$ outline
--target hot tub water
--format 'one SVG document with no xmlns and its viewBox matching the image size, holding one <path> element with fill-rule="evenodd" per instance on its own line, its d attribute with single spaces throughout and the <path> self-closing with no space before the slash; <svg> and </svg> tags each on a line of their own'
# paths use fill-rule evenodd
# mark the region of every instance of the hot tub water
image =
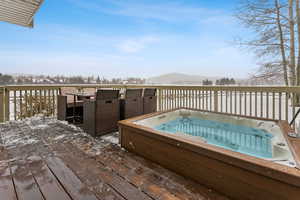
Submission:
<svg viewBox="0 0 300 200">
<path fill-rule="evenodd" d="M 196 137 L 203 140 L 204 139 L 208 144 L 212 144 L 223 148 L 242 153 L 262 158 L 273 158 L 272 142 L 271 142 L 273 135 L 264 130 L 221 122 L 190 117 L 179 117 L 174 120 L 172 120 L 154 127 L 154 129 L 172 134 L 184 134 Z"/>
</svg>

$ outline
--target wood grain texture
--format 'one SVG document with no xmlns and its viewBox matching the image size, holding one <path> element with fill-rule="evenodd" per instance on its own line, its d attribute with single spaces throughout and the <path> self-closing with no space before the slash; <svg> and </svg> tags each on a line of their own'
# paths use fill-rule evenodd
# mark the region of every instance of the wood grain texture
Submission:
<svg viewBox="0 0 300 200">
<path fill-rule="evenodd" d="M 47 159 L 47 164 L 50 169 L 56 176 L 59 181 L 64 188 L 73 199 L 80 200 L 98 200 L 94 194 L 86 187 L 70 169 L 58 158 L 56 157 L 50 157 L 48 158 Z"/>
</svg>

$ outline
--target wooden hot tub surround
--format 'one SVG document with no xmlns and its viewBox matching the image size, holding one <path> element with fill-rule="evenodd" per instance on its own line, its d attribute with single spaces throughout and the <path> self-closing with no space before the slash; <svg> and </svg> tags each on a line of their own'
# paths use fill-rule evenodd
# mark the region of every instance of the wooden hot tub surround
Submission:
<svg viewBox="0 0 300 200">
<path fill-rule="evenodd" d="M 209 187 L 213 188 L 235 199 L 279 199 L 300 200 L 300 172 L 299 168 L 300 154 L 300 139 L 293 139 L 287 136 L 287 133 L 292 130 L 286 121 L 275 121 L 281 129 L 286 138 L 295 159 L 297 163 L 298 169 L 286 166 L 240 153 L 232 151 L 205 143 L 198 139 L 198 141 L 165 133 L 143 126 L 133 123 L 136 121 L 148 118 L 165 113 L 170 112 L 175 110 L 160 112 L 149 114 L 119 122 L 120 140 L 121 146 L 128 150 L 157 163 L 186 177 L 194 180 Z M 259 118 L 252 118 L 250 119 L 267 120 Z"/>
</svg>

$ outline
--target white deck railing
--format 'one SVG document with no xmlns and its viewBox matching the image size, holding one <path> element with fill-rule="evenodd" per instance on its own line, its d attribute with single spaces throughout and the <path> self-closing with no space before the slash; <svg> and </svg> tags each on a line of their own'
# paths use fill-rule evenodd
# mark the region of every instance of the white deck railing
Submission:
<svg viewBox="0 0 300 200">
<path fill-rule="evenodd" d="M 39 113 L 44 113 L 48 115 L 56 115 L 56 98 L 60 93 L 61 88 L 72 87 L 82 91 L 85 88 L 113 88 L 117 89 L 136 88 L 157 88 L 158 104 L 158 110 L 161 111 L 183 107 L 191 108 L 237 115 L 269 119 L 282 120 L 286 120 L 290 121 L 295 114 L 299 102 L 297 101 L 300 91 L 300 87 L 266 87 L 222 86 L 186 86 L 128 85 L 27 85 L 23 86 L 8 86 L 0 87 L 0 121 L 17 120 L 32 116 Z"/>
</svg>

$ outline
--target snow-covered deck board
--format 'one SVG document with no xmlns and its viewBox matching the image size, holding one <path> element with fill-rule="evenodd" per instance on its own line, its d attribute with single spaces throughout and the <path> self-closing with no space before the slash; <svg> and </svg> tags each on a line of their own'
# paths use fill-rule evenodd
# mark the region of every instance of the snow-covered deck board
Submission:
<svg viewBox="0 0 300 200">
<path fill-rule="evenodd" d="M 65 200 L 74 199 L 122 199 L 134 200 L 149 199 L 183 199 L 187 200 L 212 199 L 229 199 L 224 196 L 206 187 L 186 179 L 151 162 L 121 149 L 118 143 L 118 133 L 114 133 L 110 135 L 100 138 L 93 138 L 85 134 L 81 129 L 50 118 L 41 118 L 37 117 L 19 121 L 10 122 L 5 124 L 0 124 L 1 141 L 0 166 L 0 196 L 6 199 L 58 199 Z"/>
</svg>

